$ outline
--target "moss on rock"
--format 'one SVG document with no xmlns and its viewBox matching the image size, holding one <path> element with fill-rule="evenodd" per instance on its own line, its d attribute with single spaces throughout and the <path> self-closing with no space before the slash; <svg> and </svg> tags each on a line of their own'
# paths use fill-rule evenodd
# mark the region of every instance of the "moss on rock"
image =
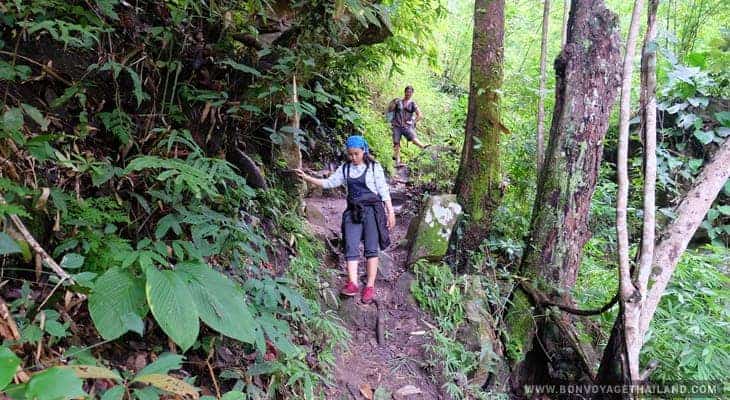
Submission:
<svg viewBox="0 0 730 400">
<path fill-rule="evenodd" d="M 420 214 L 412 223 L 408 238 L 410 249 L 408 262 L 413 263 L 420 259 L 426 259 L 430 261 L 439 261 L 446 253 L 450 236 L 454 226 L 462 210 L 461 206 L 457 203 L 455 195 L 439 195 L 430 197 L 426 202 Z"/>
</svg>

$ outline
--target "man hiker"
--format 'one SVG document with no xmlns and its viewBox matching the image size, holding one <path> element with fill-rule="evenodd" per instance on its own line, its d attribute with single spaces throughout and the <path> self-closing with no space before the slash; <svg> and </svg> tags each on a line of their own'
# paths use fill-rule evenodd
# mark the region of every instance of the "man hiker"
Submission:
<svg viewBox="0 0 730 400">
<path fill-rule="evenodd" d="M 403 98 L 391 101 L 388 108 L 388 117 L 391 123 L 393 143 L 393 157 L 397 166 L 402 166 L 400 155 L 400 148 L 401 136 L 405 136 L 406 139 L 412 142 L 421 149 L 427 148 L 431 144 L 424 144 L 417 138 L 415 130 L 416 123 L 423 117 L 418 106 L 412 99 L 414 89 L 409 84 L 405 89 Z"/>
</svg>

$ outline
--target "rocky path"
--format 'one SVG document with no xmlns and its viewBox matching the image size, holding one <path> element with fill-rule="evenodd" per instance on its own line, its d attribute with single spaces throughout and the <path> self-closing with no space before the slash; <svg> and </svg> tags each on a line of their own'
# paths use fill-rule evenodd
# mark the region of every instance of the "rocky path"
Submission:
<svg viewBox="0 0 730 400">
<path fill-rule="evenodd" d="M 431 340 L 428 334 L 433 323 L 429 317 L 419 309 L 410 293 L 410 286 L 414 276 L 406 266 L 407 250 L 405 237 L 408 225 L 416 210 L 407 187 L 407 171 L 400 169 L 399 176 L 391 180 L 391 191 L 396 212 L 397 225 L 391 232 L 392 244 L 381 257 L 381 266 L 376 284 L 376 299 L 379 303 L 383 325 L 384 343 L 378 344 L 376 332 L 378 310 L 375 304 L 365 305 L 360 302 L 360 295 L 353 298 L 340 298 L 339 313 L 352 337 L 349 347 L 337 354 L 334 386 L 326 389 L 327 399 L 443 399 L 432 365 L 429 363 L 425 347 Z M 311 227 L 321 236 L 330 237 L 334 243 L 339 236 L 341 214 L 347 206 L 343 196 L 326 197 L 319 195 L 307 198 L 307 206 Z M 326 268 L 331 268 L 334 276 L 332 289 L 334 293 L 346 282 L 343 257 L 333 257 Z M 361 263 L 361 287 L 365 284 L 364 259 Z M 337 248 L 335 243 L 329 249 Z"/>
</svg>

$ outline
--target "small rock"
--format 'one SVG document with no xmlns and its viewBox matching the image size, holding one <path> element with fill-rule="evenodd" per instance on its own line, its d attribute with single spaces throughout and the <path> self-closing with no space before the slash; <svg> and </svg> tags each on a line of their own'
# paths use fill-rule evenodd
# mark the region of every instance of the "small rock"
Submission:
<svg viewBox="0 0 730 400">
<path fill-rule="evenodd" d="M 343 320 L 362 329 L 375 333 L 376 317 L 376 308 L 372 305 L 364 305 L 360 304 L 359 296 L 344 298 L 340 304 L 339 314 Z"/>
<path fill-rule="evenodd" d="M 393 258 L 388 253 L 384 252 L 380 252 L 379 257 L 379 264 L 377 276 L 377 280 L 387 281 L 391 281 L 393 278 L 393 271 L 395 266 L 395 262 Z"/>
<path fill-rule="evenodd" d="M 404 398 L 411 395 L 420 394 L 423 392 L 418 388 L 412 385 L 406 385 L 397 390 L 394 394 L 394 397 L 399 398 Z"/>
<path fill-rule="evenodd" d="M 415 278 L 415 276 L 410 272 L 404 272 L 399 278 L 396 283 L 397 290 L 398 296 L 400 296 L 403 303 L 409 304 L 416 307 L 416 302 L 415 298 L 411 295 L 411 285 Z"/>
</svg>

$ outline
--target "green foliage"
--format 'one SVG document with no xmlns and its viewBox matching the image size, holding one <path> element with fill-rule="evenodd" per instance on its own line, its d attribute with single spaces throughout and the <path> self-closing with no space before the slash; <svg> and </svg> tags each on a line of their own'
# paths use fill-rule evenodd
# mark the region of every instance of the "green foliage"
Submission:
<svg viewBox="0 0 730 400">
<path fill-rule="evenodd" d="M 118 138 L 121 143 L 125 145 L 131 141 L 134 127 L 131 117 L 122 110 L 116 107 L 112 112 L 104 112 L 97 114 L 107 131 L 111 133 Z"/>
<path fill-rule="evenodd" d="M 463 344 L 450 337 L 445 335 L 437 329 L 433 329 L 431 333 L 434 340 L 433 344 L 429 344 L 424 346 L 429 356 L 428 362 L 430 367 L 441 372 L 444 383 L 443 388 L 452 399 L 480 398 L 475 396 L 480 392 L 480 388 L 466 385 L 467 377 L 478 367 L 478 353 L 467 351 Z"/>
<path fill-rule="evenodd" d="M 82 382 L 72 370 L 58 367 L 53 367 L 33 375 L 31 379 L 28 383 L 25 392 L 25 398 L 36 400 L 60 400 L 58 399 L 68 400 L 86 395 L 82 388 Z"/>
<path fill-rule="evenodd" d="M 699 174 L 702 166 L 716 145 L 730 138 L 730 122 L 725 111 L 715 112 L 718 98 L 728 98 L 727 83 L 719 83 L 727 80 L 727 73 L 714 74 L 697 66 L 686 66 L 672 59 L 673 55 L 669 52 L 668 56 L 672 63 L 667 68 L 667 81 L 662 90 L 662 100 L 657 107 L 674 118 L 674 123 L 664 128 L 661 133 L 667 138 L 661 142 L 657 150 L 658 158 L 657 174 L 658 188 L 669 195 L 672 202 L 676 202 L 694 181 Z M 701 226 L 712 243 L 716 245 L 727 244 L 730 237 L 730 220 L 722 207 L 723 200 L 728 198 L 727 194 L 721 193 Z M 674 215 L 670 208 L 661 210 L 668 220 L 673 219 Z M 699 62 L 698 57 L 694 57 L 694 62 Z"/>
<path fill-rule="evenodd" d="M 664 381 L 687 379 L 694 380 L 721 380 L 725 378 L 730 367 L 730 346 L 726 340 L 730 327 L 730 279 L 725 268 L 730 263 L 730 252 L 727 248 L 708 246 L 697 250 L 688 250 L 682 257 L 652 321 L 641 356 L 643 363 L 656 359 L 660 366 L 651 378 Z"/>
<path fill-rule="evenodd" d="M 454 331 L 464 320 L 465 315 L 464 306 L 464 299 L 462 293 L 463 277 L 455 277 L 448 265 L 441 263 L 431 263 L 421 260 L 414 265 L 415 279 L 411 288 L 411 292 L 422 308 L 434 314 L 440 325 L 447 331 Z"/>
<path fill-rule="evenodd" d="M 20 253 L 21 249 L 17 243 L 10 236 L 3 232 L 0 232 L 0 255 L 3 255 L 16 253 Z"/>
<path fill-rule="evenodd" d="M 133 331 L 142 336 L 144 325 L 142 318 L 147 314 L 147 305 L 144 290 L 144 285 L 142 281 L 128 272 L 117 268 L 108 270 L 95 281 L 92 292 L 89 296 L 89 311 L 94 324 L 102 337 L 108 340 L 116 339 L 128 331 Z"/>
<path fill-rule="evenodd" d="M 187 274 L 186 282 L 198 312 L 202 321 L 216 331 L 245 343 L 254 343 L 255 324 L 246 304 L 245 298 L 237 285 L 225 276 L 206 265 L 200 264 L 184 263 L 177 266 L 177 271 Z"/>
<path fill-rule="evenodd" d="M 22 361 L 8 348 L 3 346 L 4 347 L 0 347 L 0 390 L 6 387 L 11 381 Z"/>
<path fill-rule="evenodd" d="M 181 275 L 176 271 L 165 270 L 161 272 L 152 266 L 145 270 L 146 282 L 145 291 L 150 310 L 163 331 L 185 351 L 192 346 L 197 338 L 199 328 L 197 308 L 191 297 L 190 292 Z"/>
</svg>

